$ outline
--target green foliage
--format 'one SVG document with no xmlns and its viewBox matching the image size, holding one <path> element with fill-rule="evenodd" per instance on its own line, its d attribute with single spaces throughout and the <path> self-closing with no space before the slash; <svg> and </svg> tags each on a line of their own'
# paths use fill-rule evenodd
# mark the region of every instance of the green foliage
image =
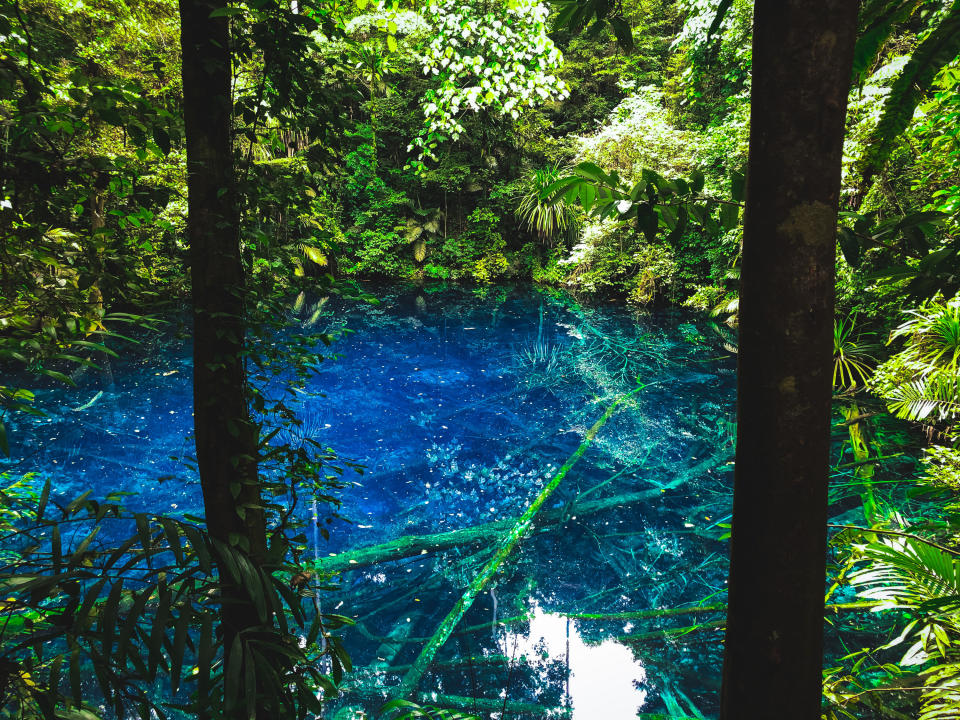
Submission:
<svg viewBox="0 0 960 720">
<path fill-rule="evenodd" d="M 960 635 L 960 561 L 946 549 L 915 536 L 891 538 L 867 544 L 862 550 L 862 557 L 868 563 L 850 575 L 850 580 L 862 597 L 881 601 L 884 606 L 908 610 L 913 617 L 899 636 L 884 647 L 891 648 L 912 640 L 899 663 L 903 667 L 928 666 L 919 672 L 923 686 L 919 718 L 926 720 L 955 716 L 960 700 L 956 685 L 960 673 L 956 645 Z"/>
<path fill-rule="evenodd" d="M 572 206 L 566 203 L 562 198 L 557 202 L 546 201 L 541 197 L 544 190 L 559 179 L 560 173 L 558 166 L 537 169 L 529 178 L 528 188 L 516 208 L 516 215 L 531 232 L 535 232 L 540 239 L 547 242 L 551 241 L 558 235 L 576 228 L 576 217 Z"/>
<path fill-rule="evenodd" d="M 883 112 L 859 165 L 859 174 L 868 181 L 879 171 L 886 160 L 898 136 L 902 134 L 912 119 L 915 110 L 940 70 L 954 60 L 960 51 L 960 2 L 953 2 L 934 15 L 932 23 L 894 83 L 886 100 Z M 881 23 L 874 29 L 885 33 L 890 27 Z M 898 11 L 891 13 L 895 20 Z"/>
<path fill-rule="evenodd" d="M 862 343 L 861 338 L 854 336 L 855 318 L 847 318 L 833 321 L 833 386 L 835 390 L 848 391 L 867 384 L 869 380 L 870 370 L 865 361 L 872 359 L 866 352 L 866 346 Z"/>
<path fill-rule="evenodd" d="M 667 82 L 668 94 L 692 119 L 705 125 L 721 124 L 728 109 L 727 99 L 739 96 L 749 87 L 750 70 L 752 63 L 752 3 L 741 0 L 684 0 L 681 4 L 685 22 L 672 44 L 679 51 L 672 65 L 672 72 Z"/>
<path fill-rule="evenodd" d="M 565 253 L 562 247 L 550 248 L 546 253 L 530 244 L 526 244 L 520 249 L 518 254 L 521 259 L 529 258 L 528 272 L 531 280 L 535 283 L 551 286 L 556 286 L 562 283 L 567 274 L 560 264 L 561 259 Z"/>
<path fill-rule="evenodd" d="M 276 543 L 268 563 L 256 568 L 242 551 L 211 540 L 203 528 L 186 521 L 126 512 L 113 496 L 99 503 L 87 493 L 64 505 L 55 500 L 49 480 L 38 495 L 23 492 L 23 482 L 11 484 L 4 493 L 3 555 L 0 559 L 0 587 L 4 600 L 0 608 L 0 685 L 3 705 L 18 717 L 95 716 L 100 702 L 119 716 L 166 717 L 175 708 L 206 714 L 224 697 L 230 702 L 273 708 L 276 713 L 301 718 L 320 711 L 317 691 L 332 693 L 349 660 L 333 631 L 352 620 L 313 612 L 313 591 L 292 592 L 289 583 L 300 570 L 284 561 L 286 545 Z M 221 583 L 242 583 L 249 589 L 261 619 L 255 636 L 238 636 L 232 648 L 223 647 L 221 634 L 213 632 Z M 227 677 L 222 673 L 222 657 L 228 651 L 244 658 Z M 333 664 L 331 677 L 316 670 L 319 658 L 328 657 Z M 164 693 L 156 695 L 152 689 L 159 678 L 166 678 Z M 215 563 L 229 570 L 223 578 L 214 574 Z M 122 528 L 119 541 L 102 541 Z M 127 538 L 121 533 L 134 526 L 137 530 Z M 265 696 L 255 697 L 259 686 Z"/>
<path fill-rule="evenodd" d="M 681 128 L 671 122 L 661 92 L 654 87 L 647 86 L 636 89 L 611 112 L 603 126 L 589 135 L 578 139 L 578 160 L 590 162 L 611 171 L 615 171 L 626 180 L 638 180 L 641 170 L 648 168 L 666 176 L 688 175 L 696 166 L 697 135 L 690 130 Z"/>
<path fill-rule="evenodd" d="M 925 450 L 922 460 L 923 470 L 922 483 L 949 489 L 956 496 L 960 495 L 960 453 L 957 449 L 937 445 L 933 445 Z M 951 503 L 951 509 L 956 509 L 956 503 Z"/>
<path fill-rule="evenodd" d="M 491 209 L 479 207 L 469 215 L 466 231 L 459 235 L 447 238 L 431 257 L 448 269 L 450 279 L 468 279 L 482 284 L 486 284 L 510 274 L 511 264 L 505 254 L 506 243 L 499 229 L 500 217 Z"/>
<path fill-rule="evenodd" d="M 400 699 L 395 699 L 383 705 L 380 709 L 378 717 L 381 720 L 415 720 L 419 719 L 430 720 L 476 720 L 477 716 L 462 712 L 439 708 L 429 705 L 423 706 L 408 700 Z"/>
<path fill-rule="evenodd" d="M 557 11 L 554 21 L 554 30 L 567 29 L 577 32 L 590 24 L 592 33 L 597 34 L 608 25 L 614 34 L 620 47 L 629 52 L 634 49 L 634 40 L 631 27 L 627 20 L 622 16 L 622 6 L 614 5 L 606 0 L 561 0 L 557 4 Z"/>
<path fill-rule="evenodd" d="M 913 182 L 912 190 L 930 196 L 929 204 L 923 209 L 939 211 L 954 216 L 953 224 L 960 209 L 960 90 L 960 60 L 955 60 L 938 74 L 933 83 L 934 95 L 929 101 L 920 106 L 922 117 L 909 128 L 909 135 L 912 141 L 920 146 L 916 162 L 920 172 Z"/>
<path fill-rule="evenodd" d="M 563 59 L 547 34 L 546 22 L 549 10 L 534 0 L 520 0 L 494 5 L 439 0 L 428 5 L 428 14 L 433 30 L 430 41 L 421 59 L 424 74 L 437 76 L 440 87 L 426 91 L 423 104 L 425 124 L 408 149 L 418 148 L 420 154 L 415 162 L 421 167 L 424 158 L 435 160 L 438 145 L 446 139 L 457 140 L 466 130 L 458 118 L 461 109 L 477 112 L 484 108 L 517 120 L 522 109 L 550 100 L 561 99 L 567 95 L 566 87 L 554 74 Z"/>
<path fill-rule="evenodd" d="M 960 295 L 948 301 L 932 300 L 909 312 L 910 319 L 900 325 L 891 335 L 891 341 L 902 337 L 906 341 L 904 349 L 876 368 L 873 384 L 876 390 L 886 401 L 891 412 L 910 420 L 946 421 L 960 414 L 960 317 Z"/>
</svg>

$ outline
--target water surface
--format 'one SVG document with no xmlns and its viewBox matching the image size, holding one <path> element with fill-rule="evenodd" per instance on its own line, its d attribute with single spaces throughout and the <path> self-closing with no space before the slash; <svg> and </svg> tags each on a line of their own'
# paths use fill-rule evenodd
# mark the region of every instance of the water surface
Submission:
<svg viewBox="0 0 960 720">
<path fill-rule="evenodd" d="M 439 702 L 507 717 L 552 711 L 585 720 L 631 718 L 638 713 L 711 714 L 716 710 L 721 650 L 718 629 L 700 628 L 678 640 L 649 634 L 716 621 L 718 614 L 691 614 L 659 619 L 623 617 L 630 612 L 722 602 L 726 575 L 725 522 L 729 513 L 733 430 L 734 362 L 705 323 L 681 314 L 634 313 L 614 305 L 584 306 L 562 294 L 507 287 L 482 289 L 370 287 L 380 304 L 301 298 L 291 309 L 290 332 L 352 331 L 340 336 L 294 403 L 301 424 L 279 436 L 295 445 L 309 437 L 366 467 L 342 493 L 341 516 L 311 550 L 320 557 L 406 535 L 450 531 L 519 516 L 613 401 L 640 383 L 646 387 L 616 413 L 543 509 L 558 517 L 550 526 L 526 539 L 464 619 L 419 687 Z M 78 379 L 79 388 L 40 391 L 38 401 L 49 413 L 45 419 L 17 418 L 10 426 L 14 457 L 0 469 L 50 476 L 62 497 L 124 489 L 131 509 L 201 516 L 203 510 L 192 465 L 190 340 L 167 333 L 112 367 L 111 376 L 91 371 Z M 346 639 L 358 671 L 336 717 L 349 717 L 353 707 L 377 707 L 379 690 L 397 684 L 405 669 L 493 550 L 467 546 L 344 572 L 341 591 L 324 599 L 325 607 L 358 619 Z M 608 500 L 604 510 L 578 515 L 578 503 Z M 282 376 L 263 385 L 268 393 L 280 394 Z"/>
</svg>

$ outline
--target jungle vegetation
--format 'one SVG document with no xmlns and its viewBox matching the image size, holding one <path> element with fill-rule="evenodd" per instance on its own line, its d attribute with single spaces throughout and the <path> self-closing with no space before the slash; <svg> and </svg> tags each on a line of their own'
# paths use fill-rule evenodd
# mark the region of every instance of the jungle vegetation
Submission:
<svg viewBox="0 0 960 720">
<path fill-rule="evenodd" d="M 323 336 L 269 343 L 285 300 L 301 292 L 361 294 L 352 280 L 450 281 L 481 288 L 509 279 L 637 306 L 680 305 L 711 314 L 731 353 L 740 352 L 740 410 L 724 717 L 755 717 L 943 718 L 960 715 L 960 435 L 960 0 L 862 0 L 855 18 L 851 3 L 724 0 L 495 0 L 489 1 L 275 0 L 0 0 L 0 453 L 18 441 L 2 422 L 13 413 L 43 413 L 24 377 L 65 384 L 81 367 L 107 371 L 131 326 L 147 332 L 174 306 L 193 310 L 196 447 L 207 517 L 194 521 L 127 513 L 121 496 L 51 503 L 51 490 L 5 474 L 0 499 L 0 691 L 4 717 L 85 719 L 179 712 L 202 718 L 317 717 L 352 666 L 338 634 L 348 617 L 318 611 L 317 594 L 332 593 L 302 561 L 303 532 L 288 513 L 290 498 L 307 491 L 335 505 L 348 465 L 318 443 L 276 447 L 268 439 L 296 422 L 283 396 L 267 397 L 251 382 L 281 363 L 306 377 Z M 871 602 L 890 639 L 853 649 L 824 669 L 819 658 L 824 605 L 847 593 Z M 844 524 L 826 528 L 826 504 L 838 478 L 858 501 Z M 392 716 L 433 717 L 409 699 L 415 667 L 384 712 Z M 909 469 L 913 489 L 906 497 L 884 494 L 879 480 L 890 466 Z M 126 522 L 128 539 L 107 548 L 97 542 L 99 527 Z M 171 708 L 153 690 L 162 685 L 183 701 Z M 86 677 L 94 677 L 100 701 L 87 697 Z M 910 424 L 910 435 L 893 428 L 892 416 Z"/>
</svg>

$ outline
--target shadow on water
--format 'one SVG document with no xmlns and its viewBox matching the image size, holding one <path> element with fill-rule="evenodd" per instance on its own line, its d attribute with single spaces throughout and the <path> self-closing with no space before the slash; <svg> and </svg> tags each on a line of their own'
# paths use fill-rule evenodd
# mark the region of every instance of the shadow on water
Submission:
<svg viewBox="0 0 960 720">
<path fill-rule="evenodd" d="M 545 520 L 500 569 L 443 646 L 419 686 L 427 702 L 504 717 L 556 714 L 577 718 L 633 718 L 637 713 L 712 714 L 716 709 L 721 651 L 715 613 L 651 616 L 647 611 L 723 602 L 727 549 L 719 526 L 730 512 L 734 363 L 699 321 L 679 314 L 638 314 L 610 306 L 583 306 L 560 294 L 504 286 L 476 291 L 440 287 L 372 288 L 381 304 L 297 302 L 289 332 L 352 330 L 337 340 L 296 407 L 301 424 L 283 431 L 278 438 L 295 446 L 310 438 L 365 466 L 365 473 L 343 493 L 342 517 L 315 551 L 325 557 L 405 536 L 451 532 L 479 526 L 473 541 L 401 559 L 389 559 L 342 572 L 341 590 L 325 599 L 325 609 L 355 617 L 358 622 L 345 639 L 357 669 L 331 715 L 343 720 L 357 707 L 375 708 L 400 681 L 411 662 L 489 557 L 507 519 L 518 517 L 580 443 L 610 403 L 640 382 L 648 386 L 615 414 L 543 508 Z M 177 341 L 115 366 L 112 389 L 85 377 L 77 390 L 47 391 L 48 418 L 18 420 L 11 433 L 17 455 L 0 468 L 49 476 L 64 496 L 86 489 L 139 491 L 127 503 L 132 509 L 201 515 L 199 488 L 192 469 L 189 341 Z M 693 627 L 680 640 L 675 629 Z"/>
</svg>

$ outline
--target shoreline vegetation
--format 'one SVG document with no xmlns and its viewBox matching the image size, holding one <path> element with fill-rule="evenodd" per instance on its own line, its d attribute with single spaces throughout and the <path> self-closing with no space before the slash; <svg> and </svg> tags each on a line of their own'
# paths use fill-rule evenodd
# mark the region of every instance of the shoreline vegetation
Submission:
<svg viewBox="0 0 960 720">
<path fill-rule="evenodd" d="M 594 403 L 575 412 L 588 436 L 586 414 L 635 389 L 637 358 L 665 368 L 668 354 L 644 333 L 608 334 L 589 306 L 614 303 L 638 312 L 678 308 L 711 318 L 708 340 L 691 332 L 678 342 L 740 360 L 740 396 L 754 411 L 741 412 L 736 477 L 762 475 L 755 498 L 786 477 L 786 460 L 809 460 L 797 447 L 829 452 L 827 605 L 874 612 L 832 614 L 821 700 L 825 720 L 960 716 L 960 146 L 960 0 L 871 0 L 826 28 L 828 12 L 773 32 L 758 0 L 466 0 L 284 0 L 7 0 L 0 8 L 0 456 L 15 456 L 19 419 L 51 413 L 79 422 L 109 404 L 114 369 L 144 334 L 164 343 L 159 315 L 189 305 L 196 333 L 191 428 L 206 518 L 129 513 L 121 495 L 98 499 L 85 487 L 68 503 L 14 466 L 0 471 L 0 715 L 21 720 L 99 720 L 101 715 L 239 720 L 324 716 L 354 666 L 342 638 L 353 612 L 321 612 L 340 591 L 323 584 L 330 576 L 400 559 L 464 550 L 481 570 L 475 550 L 501 547 L 497 560 L 457 588 L 460 600 L 413 661 L 385 713 L 390 719 L 499 713 L 535 714 L 530 698 L 468 697 L 456 689 L 423 695 L 429 665 L 528 533 L 563 528 L 566 518 L 639 507 L 675 487 L 587 489 L 568 507 L 479 518 L 472 528 L 410 535 L 310 561 L 310 538 L 293 511 L 310 498 L 314 520 L 336 513 L 353 466 L 295 410 L 324 353 L 335 354 L 344 322 L 325 324 L 334 295 L 371 304 L 381 283 L 412 283 L 410 319 L 441 312 L 429 298 L 450 285 L 493 300 L 526 283 L 576 319 L 576 349 L 546 343 L 542 303 L 536 340 L 514 349 L 532 405 L 549 405 L 555 386 L 591 371 Z M 825 103 L 783 99 L 784 88 L 806 77 L 761 51 L 804 32 L 851 39 L 853 63 Z M 729 459 L 735 422 L 705 400 L 683 419 L 722 440 L 722 450 L 672 478 L 679 484 Z M 807 623 L 819 623 L 819 564 L 804 594 L 762 603 L 767 581 L 730 593 L 731 613 L 760 601 L 755 617 L 803 602 Z M 836 161 L 759 143 L 796 120 L 801 136 L 845 104 L 834 133 L 820 133 Z M 806 268 L 751 265 L 753 252 L 816 236 L 819 254 Z M 753 506 L 769 523 L 747 550 L 766 550 L 795 529 L 777 491 Z M 695 509 L 712 524 L 682 531 L 725 548 L 730 530 L 726 495 Z M 820 384 L 824 428 L 798 420 L 774 441 L 751 441 L 806 407 L 805 378 Z M 702 701 L 664 683 L 651 717 L 698 717 Z M 675 630 L 621 631 L 624 642 L 673 644 L 723 621 Z M 820 553 L 798 531 L 795 549 L 765 569 L 788 573 Z M 371 630 L 365 617 L 359 626 L 396 658 L 410 627 Z M 787 207 L 801 191 L 832 187 L 839 162 L 839 190 L 797 209 Z M 68 407 L 62 389 L 93 379 L 103 385 Z M 803 357 L 811 360 L 748 394 L 749 383 Z M 118 517 L 131 534 L 119 542 L 97 529 Z M 738 666 L 767 671 L 766 655 L 747 649 Z M 784 201 L 785 214 L 758 237 L 756 227 Z M 727 591 L 712 589 L 702 603 L 725 608 Z M 570 707 L 555 676 L 551 708 Z M 808 336 L 811 340 L 778 352 L 773 341 Z M 800 609 L 777 637 L 800 634 Z M 739 685 L 743 702 L 771 689 Z M 761 170 L 787 159 L 764 186 Z M 779 304 L 808 280 L 807 295 Z M 329 531 L 315 522 L 313 541 Z"/>
</svg>

